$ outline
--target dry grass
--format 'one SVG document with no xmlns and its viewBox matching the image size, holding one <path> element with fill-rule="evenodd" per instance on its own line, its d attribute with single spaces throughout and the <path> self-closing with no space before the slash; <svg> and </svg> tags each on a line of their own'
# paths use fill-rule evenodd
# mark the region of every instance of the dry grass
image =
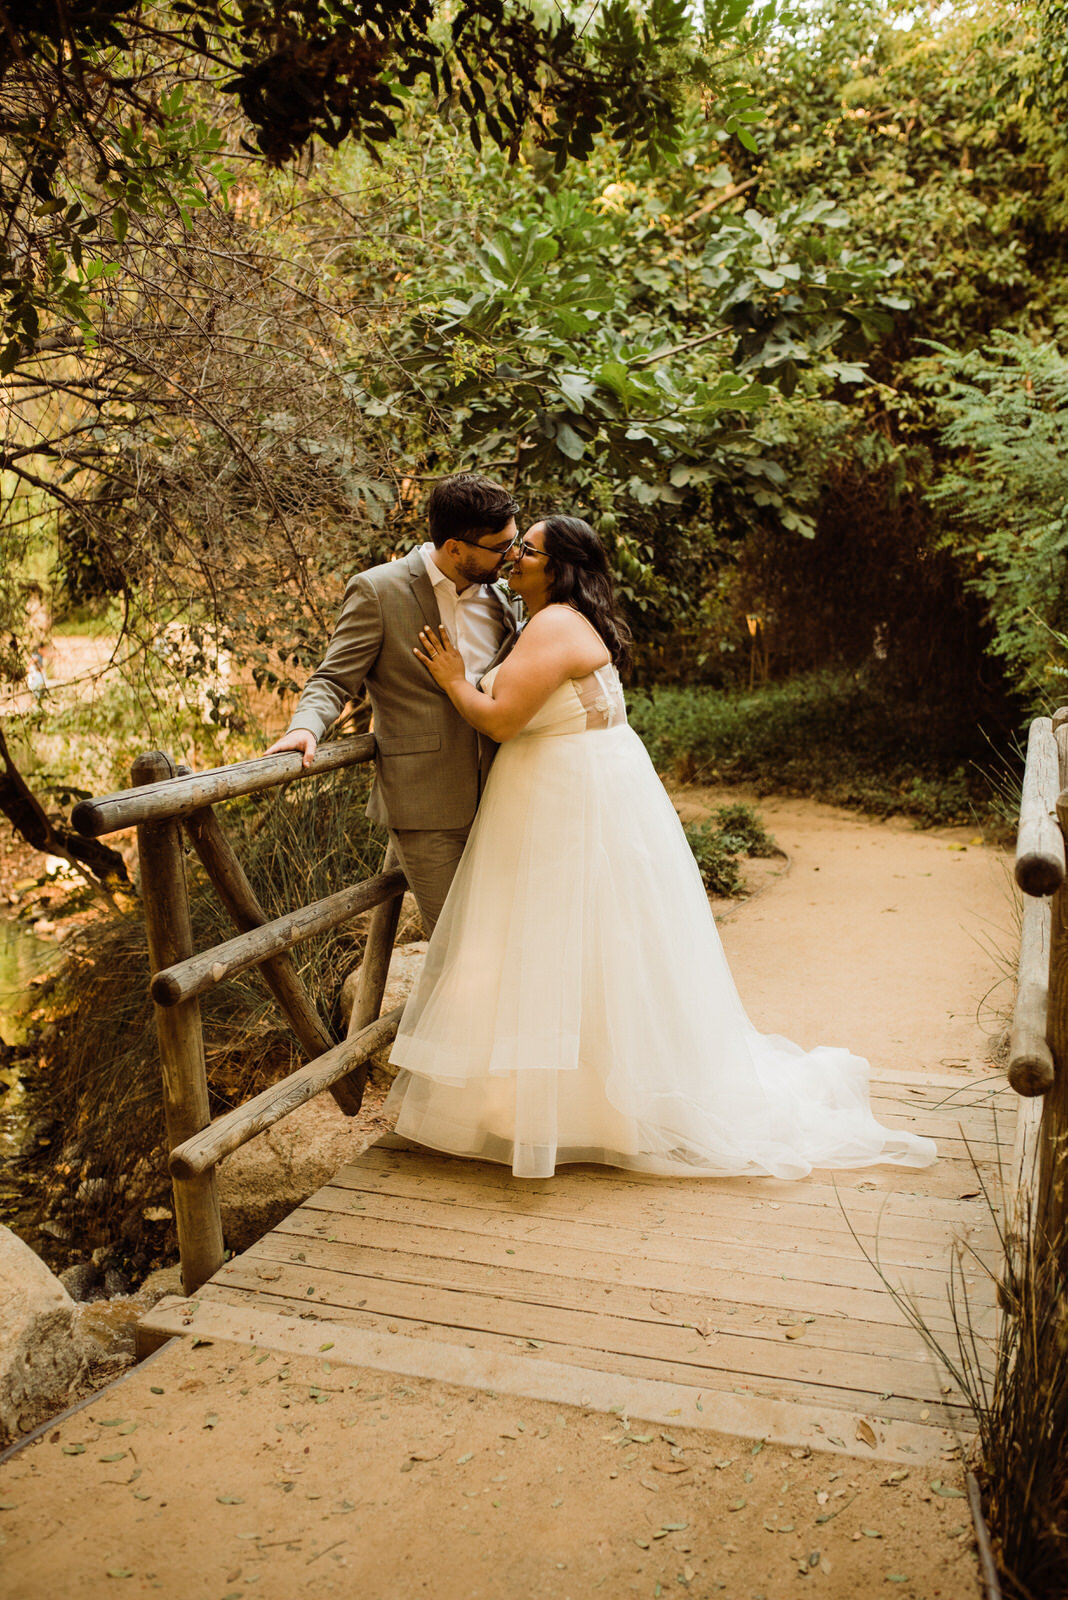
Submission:
<svg viewBox="0 0 1068 1600">
<path fill-rule="evenodd" d="M 1006 1309 L 996 1342 L 977 1335 L 972 1321 L 966 1279 L 977 1272 L 989 1273 L 989 1266 L 965 1244 L 959 1245 L 950 1270 L 948 1294 L 955 1334 L 949 1342 L 933 1333 L 913 1303 L 875 1265 L 906 1316 L 966 1398 L 977 1428 L 973 1465 L 982 1488 L 983 1509 L 1005 1600 L 1065 1600 L 1068 1591 L 1068 1236 L 1042 1241 L 1029 1205 L 1019 1219 L 1020 1238 L 1028 1241 L 1027 1248 L 1012 1250 L 1002 1215 L 975 1167 L 999 1238 L 1001 1263 L 998 1295 Z"/>
<path fill-rule="evenodd" d="M 44 1227 L 35 1244 L 56 1266 L 101 1250 L 128 1272 L 138 1273 L 174 1247 L 170 1222 L 146 1220 L 144 1212 L 170 1205 L 159 1072 L 144 931 L 139 909 L 94 921 L 64 947 L 64 961 L 40 992 L 35 1066 L 28 1073 L 27 1094 L 34 1135 L 22 1164 L 21 1183 L 35 1192 L 36 1204 L 21 1219 Z M 364 817 L 368 775 L 350 771 L 300 783 L 229 807 L 223 818 L 254 889 L 270 916 L 309 902 L 379 870 L 386 840 Z M 294 1069 L 303 1057 L 256 971 L 248 971 L 203 997 L 202 1012 L 212 1115 L 218 1115 Z M 340 983 L 363 954 L 364 918 L 294 950 L 297 967 L 322 1015 L 334 1026 Z M 195 948 L 206 948 L 233 933 L 212 888 L 189 857 L 190 896 Z"/>
</svg>

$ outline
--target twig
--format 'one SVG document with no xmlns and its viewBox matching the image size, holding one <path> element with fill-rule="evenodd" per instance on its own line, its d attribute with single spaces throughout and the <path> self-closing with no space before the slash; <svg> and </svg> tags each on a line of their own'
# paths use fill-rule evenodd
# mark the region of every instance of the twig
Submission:
<svg viewBox="0 0 1068 1600">
<path fill-rule="evenodd" d="M 1002 1594 L 987 1527 L 983 1513 L 979 1486 L 973 1471 L 967 1470 L 965 1474 L 966 1487 L 986 1590 L 987 1600 L 1002 1600 Z"/>
<path fill-rule="evenodd" d="M 753 177 L 740 184 L 731 186 L 725 191 L 700 207 L 666 231 L 671 234 L 675 234 L 691 223 L 702 217 L 711 213 L 756 185 L 759 181 L 759 177 Z"/>
<path fill-rule="evenodd" d="M 316 1553 L 305 1564 L 309 1565 L 322 1556 L 348 1541 L 344 1538 L 338 1540 L 333 1544 Z M 997 1599 L 1000 1600 L 1000 1595 Z"/>
</svg>

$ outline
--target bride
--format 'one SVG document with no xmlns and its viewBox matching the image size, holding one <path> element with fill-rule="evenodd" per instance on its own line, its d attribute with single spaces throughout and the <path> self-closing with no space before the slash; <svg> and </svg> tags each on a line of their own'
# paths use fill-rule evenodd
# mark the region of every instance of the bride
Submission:
<svg viewBox="0 0 1068 1600">
<path fill-rule="evenodd" d="M 509 1164 L 517 1177 L 548 1178 L 558 1163 L 591 1162 L 661 1174 L 704 1176 L 749 1173 L 796 1179 L 816 1167 L 849 1167 L 881 1162 L 920 1167 L 936 1159 L 933 1141 L 880 1126 L 869 1107 L 868 1064 L 842 1048 L 821 1046 L 807 1053 L 783 1037 L 759 1034 L 747 1017 L 730 974 L 700 875 L 675 811 L 626 715 L 618 671 L 628 658 L 628 632 L 615 612 L 606 555 L 594 531 L 580 519 L 555 515 L 533 525 L 519 544 L 509 586 L 525 603 L 529 619 L 509 657 L 474 688 L 446 631 L 423 630 L 415 653 L 467 721 L 500 744 L 466 849 L 400 1026 L 391 1058 L 401 1068 L 388 1101 L 400 1135 L 435 1149 Z"/>
</svg>

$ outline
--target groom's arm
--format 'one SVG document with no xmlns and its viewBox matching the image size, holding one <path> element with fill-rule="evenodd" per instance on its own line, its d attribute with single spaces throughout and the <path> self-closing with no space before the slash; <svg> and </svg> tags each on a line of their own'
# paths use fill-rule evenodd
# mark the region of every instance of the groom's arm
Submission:
<svg viewBox="0 0 1068 1600">
<path fill-rule="evenodd" d="M 357 697 L 367 674 L 379 656 L 383 635 L 381 605 L 374 587 L 362 573 L 350 580 L 334 631 L 322 662 L 306 683 L 284 736 L 273 745 L 268 753 L 294 749 L 302 752 L 305 766 L 310 764 L 323 733 L 336 719 L 349 701 Z"/>
</svg>

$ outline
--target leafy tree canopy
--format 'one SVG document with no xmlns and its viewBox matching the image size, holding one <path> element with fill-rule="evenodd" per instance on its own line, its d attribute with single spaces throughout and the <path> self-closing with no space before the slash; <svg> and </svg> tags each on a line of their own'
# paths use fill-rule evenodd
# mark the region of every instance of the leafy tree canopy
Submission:
<svg viewBox="0 0 1068 1600">
<path fill-rule="evenodd" d="M 0 204 L 5 226 L 0 255 L 0 301 L 5 309 L 0 373 L 32 349 L 49 305 L 75 312 L 86 305 L 79 277 L 88 245 L 107 222 L 120 240 L 130 214 L 168 203 L 184 211 L 203 202 L 203 188 L 226 182 L 225 170 L 210 159 L 221 141 L 198 112 L 198 87 L 236 110 L 240 146 L 276 166 L 304 153 L 316 139 L 334 147 L 351 137 L 373 154 L 399 133 L 413 91 L 458 110 L 477 149 L 485 133 L 514 160 L 525 137 L 533 136 L 561 169 L 570 158 L 586 159 L 601 134 L 656 161 L 676 151 L 685 93 L 703 83 L 721 125 L 744 134 L 754 101 L 724 66 L 725 47 L 742 28 L 751 0 L 711 0 L 698 27 L 687 0 L 604 0 L 590 6 L 548 9 L 513 0 L 271 0 L 242 6 L 221 0 L 69 0 L 26 0 L 0 9 L 0 137 L 3 141 Z M 759 14 L 765 30 L 776 16 L 773 0 Z"/>
</svg>

